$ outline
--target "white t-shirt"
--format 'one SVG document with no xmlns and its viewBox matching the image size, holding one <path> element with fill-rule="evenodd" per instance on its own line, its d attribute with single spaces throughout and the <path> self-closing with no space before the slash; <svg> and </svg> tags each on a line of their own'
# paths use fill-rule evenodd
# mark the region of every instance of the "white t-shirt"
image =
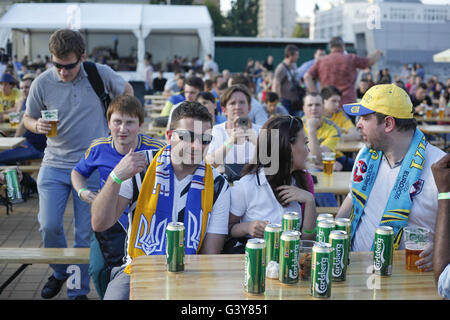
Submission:
<svg viewBox="0 0 450 320">
<path fill-rule="evenodd" d="M 281 224 L 283 213 L 294 211 L 299 213 L 300 217 L 300 226 L 302 222 L 301 205 L 295 201 L 284 207 L 278 202 L 263 171 L 260 169 L 258 174 L 250 174 L 243 176 L 240 180 L 236 181 L 231 189 L 231 201 L 230 212 L 235 215 L 241 217 L 241 222 L 246 222 L 258 220 L 266 220 L 270 223 L 274 223 Z M 292 184 L 294 185 L 294 180 Z"/>
<path fill-rule="evenodd" d="M 400 171 L 401 163 L 391 168 L 384 154 L 377 175 L 377 176 L 355 234 L 352 247 L 352 251 L 370 251 L 374 240 L 376 227 L 378 227 L 391 192 Z M 424 181 L 422 185 L 413 197 L 411 209 L 407 223 L 408 227 L 424 227 L 429 229 L 431 234 L 430 240 L 434 242 L 434 235 L 438 209 L 437 188 L 431 170 L 431 165 L 441 159 L 445 154 L 442 150 L 428 143 L 425 152 L 425 162 L 422 173 L 419 179 Z M 401 238 L 399 250 L 403 250 L 405 245 Z M 362 149 L 356 158 L 354 169 L 359 159 Z M 352 179 L 350 179 L 350 191 L 351 189 Z"/>
<path fill-rule="evenodd" d="M 253 160 L 254 155 L 257 147 L 248 141 L 243 142 L 245 143 L 239 144 L 234 144 L 232 148 L 228 152 L 225 158 L 224 163 L 228 164 L 246 164 Z M 213 138 L 208 150 L 208 154 L 215 152 L 219 148 L 223 145 L 223 144 L 229 137 L 228 133 L 225 126 L 227 122 L 226 122 L 213 126 L 212 131 Z M 258 136 L 261 126 L 252 123 L 252 128 L 250 129 L 255 131 L 256 136 Z M 223 163 L 222 161 L 217 160 L 216 163 Z"/>
<path fill-rule="evenodd" d="M 230 189 L 228 183 L 225 181 L 213 206 L 211 214 L 209 215 L 206 229 L 206 233 L 221 234 L 228 235 L 228 222 L 230 207 Z M 189 175 L 180 181 L 174 175 L 174 202 L 172 212 L 172 222 L 178 221 L 178 214 L 186 205 L 188 187 L 194 175 Z M 121 185 L 119 195 L 131 201 L 133 198 L 133 184 L 132 179 L 127 179 Z M 131 234 L 132 220 L 132 214 L 129 214 L 129 219 L 127 243 L 127 251 L 128 249 L 128 243 Z M 141 189 L 141 182 L 139 174 L 135 176 L 139 191 Z M 220 174 L 213 168 L 213 179 L 215 180 Z M 135 210 L 136 202 L 130 207 L 130 211 Z M 131 259 L 127 253 L 127 264 L 131 263 Z"/>
</svg>

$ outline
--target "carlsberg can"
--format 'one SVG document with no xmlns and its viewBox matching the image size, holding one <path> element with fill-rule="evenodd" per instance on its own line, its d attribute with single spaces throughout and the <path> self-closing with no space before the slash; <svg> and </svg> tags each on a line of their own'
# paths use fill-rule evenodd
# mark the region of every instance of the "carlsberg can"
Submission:
<svg viewBox="0 0 450 320">
<path fill-rule="evenodd" d="M 331 231 L 335 229 L 335 224 L 334 220 L 326 219 L 328 220 L 322 220 L 317 223 L 317 227 L 316 240 L 318 242 L 323 242 L 328 243 L 329 241 L 329 236 L 331 232 Z"/>
<path fill-rule="evenodd" d="M 167 225 L 166 231 L 166 256 L 167 270 L 170 272 L 178 272 L 184 270 L 185 243 L 185 228 L 183 223 L 179 222 L 172 222 Z"/>
<path fill-rule="evenodd" d="M 3 173 L 5 178 L 7 189 L 7 195 L 11 203 L 19 203 L 23 202 L 18 175 L 16 169 L 12 168 L 8 168 L 10 169 L 6 169 Z"/>
<path fill-rule="evenodd" d="M 281 224 L 268 224 L 265 228 L 264 235 L 264 239 L 266 243 L 266 260 L 268 264 L 271 261 L 276 261 L 278 264 L 279 258 L 279 253 L 280 239 L 282 227 Z"/>
<path fill-rule="evenodd" d="M 259 294 L 264 293 L 265 289 L 266 249 L 266 244 L 264 239 L 253 238 L 248 240 L 246 245 L 245 252 L 245 277 L 244 288 L 246 292 L 254 294 Z"/>
<path fill-rule="evenodd" d="M 290 231 L 288 230 L 300 231 L 300 217 L 299 213 L 295 212 L 287 212 L 289 213 L 284 213 L 282 217 L 282 231 Z"/>
<path fill-rule="evenodd" d="M 313 297 L 320 298 L 327 298 L 331 296 L 331 282 L 332 276 L 331 272 L 332 268 L 332 249 L 330 243 L 316 242 L 312 250 L 311 275 L 311 281 L 310 292 Z"/>
<path fill-rule="evenodd" d="M 321 213 L 323 214 L 319 214 L 316 219 L 316 225 L 319 221 L 326 220 L 333 220 L 334 218 L 335 217 L 331 214 L 327 213 Z"/>
<path fill-rule="evenodd" d="M 374 246 L 374 253 L 373 257 L 374 265 L 374 273 L 378 275 L 385 276 L 389 276 L 392 274 L 393 252 L 394 232 L 392 227 L 386 226 L 381 226 L 376 229 L 375 235 Z"/>
<path fill-rule="evenodd" d="M 289 284 L 298 282 L 299 274 L 299 259 L 300 239 L 301 233 L 298 231 L 284 231 L 281 236 L 280 246 L 279 261 L 279 281 L 283 283 Z"/>
<path fill-rule="evenodd" d="M 338 230 L 332 230 L 329 237 L 329 242 L 333 248 L 332 257 L 332 281 L 345 281 L 346 279 L 347 264 L 348 258 L 348 236 L 346 231 Z"/>
<path fill-rule="evenodd" d="M 349 266 L 350 262 L 351 240 L 351 223 L 350 219 L 346 218 L 336 218 L 335 221 L 335 230 L 339 230 L 346 231 L 348 236 L 348 259 L 347 263 Z"/>
</svg>

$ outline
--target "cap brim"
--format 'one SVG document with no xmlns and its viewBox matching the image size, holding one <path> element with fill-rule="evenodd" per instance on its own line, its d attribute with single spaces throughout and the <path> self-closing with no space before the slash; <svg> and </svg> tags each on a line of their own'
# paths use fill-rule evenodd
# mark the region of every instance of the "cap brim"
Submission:
<svg viewBox="0 0 450 320">
<path fill-rule="evenodd" d="M 360 116 L 370 114 L 376 112 L 365 107 L 358 103 L 355 104 L 344 104 L 343 107 L 344 111 L 349 115 L 354 116 Z"/>
</svg>

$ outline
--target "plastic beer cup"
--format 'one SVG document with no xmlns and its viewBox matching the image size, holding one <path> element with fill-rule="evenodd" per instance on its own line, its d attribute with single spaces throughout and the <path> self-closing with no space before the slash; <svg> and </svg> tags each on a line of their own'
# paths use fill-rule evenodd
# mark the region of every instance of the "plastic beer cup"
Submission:
<svg viewBox="0 0 450 320">
<path fill-rule="evenodd" d="M 58 116 L 58 110 L 52 109 L 54 110 L 42 110 L 41 113 L 43 119 L 50 122 L 51 125 L 51 129 L 46 135 L 48 138 L 57 136 L 57 124 L 59 119 Z"/>
<path fill-rule="evenodd" d="M 10 126 L 13 128 L 18 127 L 20 120 L 20 113 L 18 112 L 12 112 L 10 113 L 9 114 L 9 118 Z"/>
<path fill-rule="evenodd" d="M 445 109 L 443 108 L 439 108 L 438 111 L 439 119 L 444 119 L 445 115 Z"/>
<path fill-rule="evenodd" d="M 426 109 L 426 118 L 428 118 L 428 119 L 432 118 L 433 110 L 433 108 L 429 106 L 426 106 L 425 111 Z"/>
<path fill-rule="evenodd" d="M 405 227 L 404 230 L 405 255 L 406 261 L 406 269 L 412 271 L 416 271 L 421 272 L 424 270 L 419 268 L 415 265 L 416 261 L 420 259 L 419 255 L 429 244 L 429 236 L 430 230 L 423 228 L 419 228 Z"/>
<path fill-rule="evenodd" d="M 325 175 L 332 175 L 333 169 L 333 168 L 335 161 L 336 153 L 332 152 L 323 152 L 322 155 L 323 171 Z"/>
</svg>

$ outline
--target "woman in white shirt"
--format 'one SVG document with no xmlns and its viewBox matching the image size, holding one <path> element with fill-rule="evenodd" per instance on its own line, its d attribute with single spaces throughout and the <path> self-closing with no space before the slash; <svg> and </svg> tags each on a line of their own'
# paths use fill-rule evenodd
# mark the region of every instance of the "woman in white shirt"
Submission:
<svg viewBox="0 0 450 320">
<path fill-rule="evenodd" d="M 269 223 L 281 223 L 283 212 L 295 211 L 300 213 L 301 222 L 302 239 L 315 239 L 314 231 L 317 214 L 315 205 L 313 181 L 311 176 L 306 170 L 305 164 L 309 151 L 306 137 L 301 119 L 297 117 L 287 116 L 281 116 L 270 119 L 262 128 L 258 137 L 257 150 L 255 154 L 255 164 L 249 164 L 245 166 L 240 180 L 235 182 L 231 190 L 231 202 L 229 222 L 231 238 L 252 237 L 262 238 L 264 234 L 264 228 Z"/>
</svg>

